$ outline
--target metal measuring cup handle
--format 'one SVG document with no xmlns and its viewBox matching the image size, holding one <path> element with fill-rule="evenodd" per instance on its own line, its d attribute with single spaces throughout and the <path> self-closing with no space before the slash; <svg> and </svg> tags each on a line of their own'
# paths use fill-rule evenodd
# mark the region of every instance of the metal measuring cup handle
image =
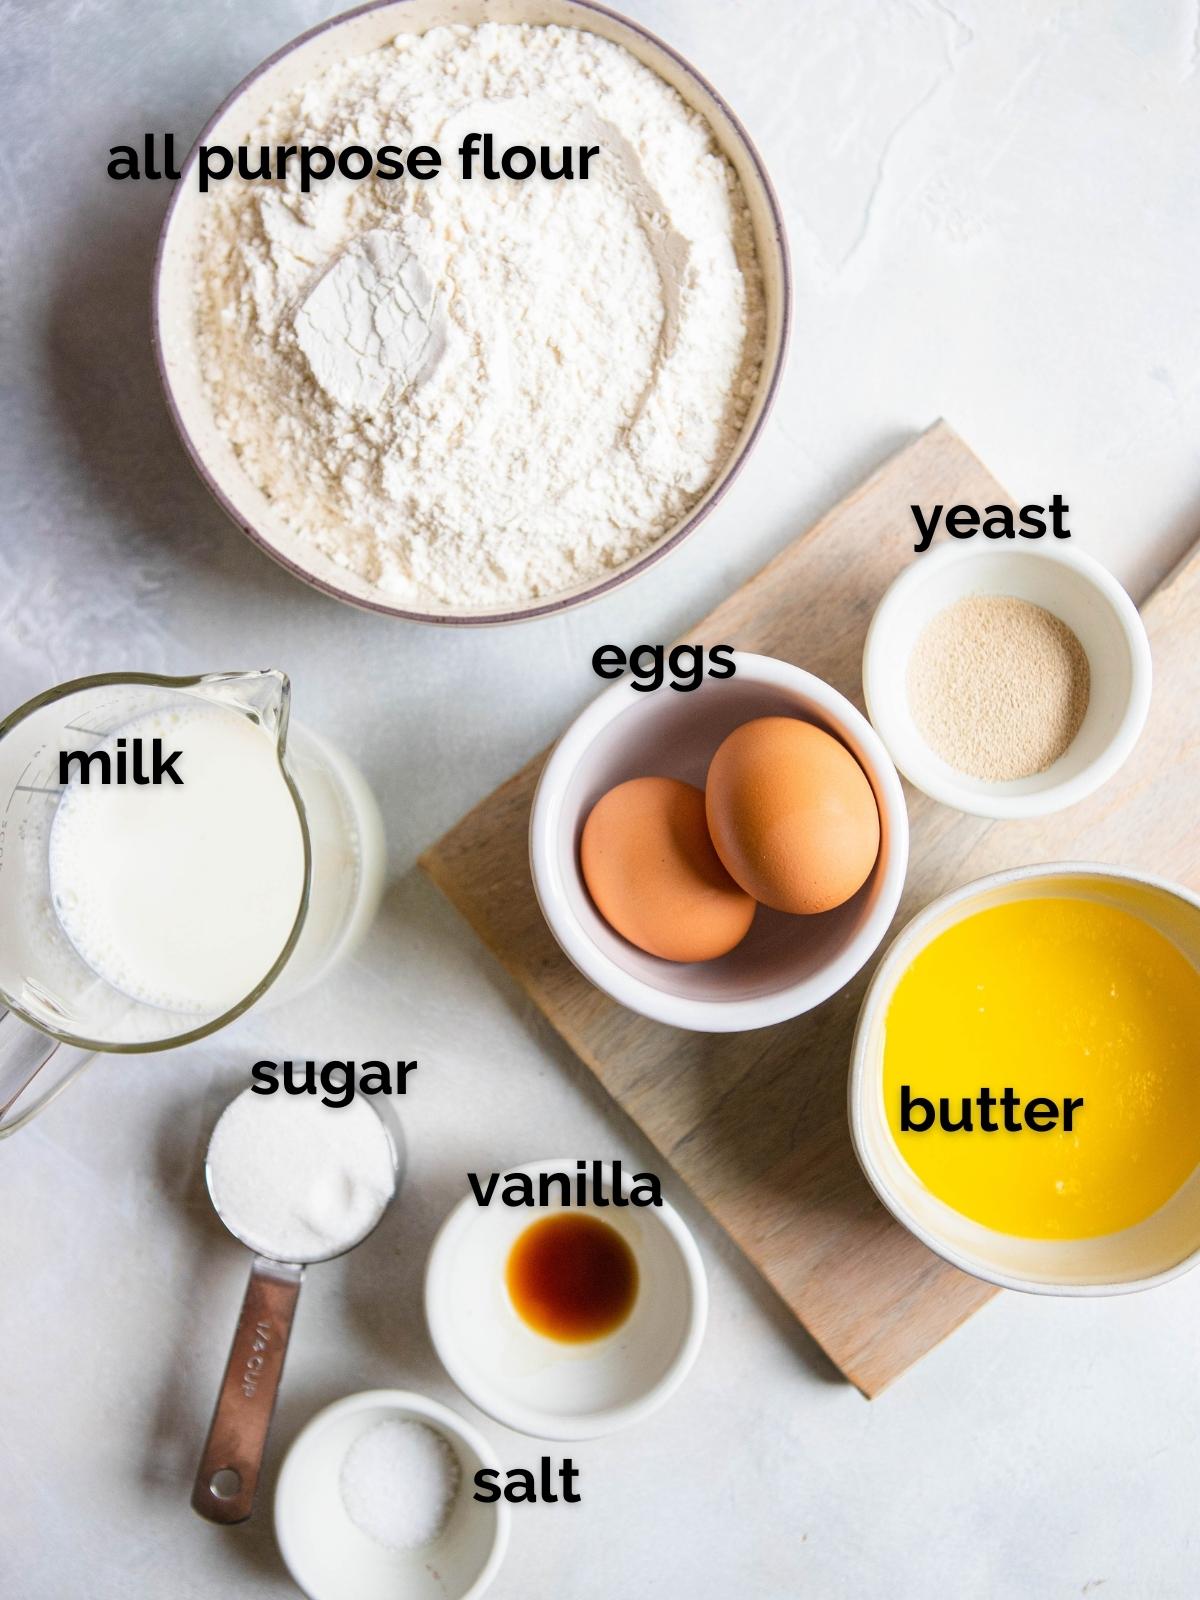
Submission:
<svg viewBox="0 0 1200 1600">
<path fill-rule="evenodd" d="M 191 1507 L 207 1520 L 224 1525 L 239 1524 L 250 1517 L 305 1267 L 276 1261 L 255 1255 L 224 1376 L 192 1492 Z"/>
</svg>

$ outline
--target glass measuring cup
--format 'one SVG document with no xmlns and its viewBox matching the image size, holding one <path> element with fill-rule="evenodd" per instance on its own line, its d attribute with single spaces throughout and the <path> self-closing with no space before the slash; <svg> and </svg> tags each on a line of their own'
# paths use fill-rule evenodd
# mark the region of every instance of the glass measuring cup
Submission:
<svg viewBox="0 0 1200 1600">
<path fill-rule="evenodd" d="M 399 1122 L 366 1100 L 355 1101 L 380 1125 L 391 1161 L 392 1186 L 378 1213 L 368 1217 L 355 1235 L 332 1251 L 295 1253 L 296 1259 L 284 1261 L 263 1252 L 262 1243 L 239 1229 L 219 1201 L 219 1186 L 214 1180 L 213 1151 L 221 1121 L 210 1138 L 205 1167 L 206 1184 L 213 1206 L 227 1230 L 253 1253 L 249 1277 L 214 1413 L 194 1481 L 191 1504 L 200 1515 L 213 1522 L 228 1526 L 245 1521 L 251 1515 L 305 1267 L 341 1257 L 362 1243 L 377 1228 L 393 1202 L 403 1171 L 403 1143 Z M 270 1101 L 259 1104 L 260 1113 L 271 1118 Z M 225 1109 L 254 1093 L 248 1089 Z M 342 1117 L 340 1109 L 328 1114 Z"/>
<path fill-rule="evenodd" d="M 357 769 L 325 741 L 290 721 L 290 682 L 284 673 L 275 669 L 174 678 L 132 673 L 74 679 L 31 700 L 0 722 L 0 1138 L 15 1131 L 51 1102 L 97 1052 L 149 1052 L 184 1044 L 213 1033 L 270 993 L 272 1001 L 288 998 L 319 979 L 365 930 L 377 907 L 383 881 L 384 843 L 378 808 Z M 62 751 L 111 749 L 121 730 L 155 714 L 189 716 L 210 706 L 245 718 L 271 739 L 284 808 L 295 813 L 304 854 L 291 926 L 267 969 L 247 976 L 245 992 L 233 1003 L 198 1011 L 151 1003 L 117 987 L 83 959 L 58 919 L 51 886 L 50 841 L 56 811 L 66 790 L 58 772 Z M 181 904 L 177 916 L 186 920 L 190 907 Z"/>
</svg>

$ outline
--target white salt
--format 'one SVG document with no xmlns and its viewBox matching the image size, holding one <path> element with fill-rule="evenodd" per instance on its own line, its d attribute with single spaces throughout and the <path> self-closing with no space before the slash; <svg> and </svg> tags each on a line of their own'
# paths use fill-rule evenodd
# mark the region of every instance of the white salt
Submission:
<svg viewBox="0 0 1200 1600">
<path fill-rule="evenodd" d="M 340 1491 L 348 1515 L 358 1528 L 380 1544 L 394 1551 L 409 1551 L 432 1543 L 444 1529 L 459 1489 L 461 1474 L 458 1458 L 445 1437 L 424 1423 L 398 1419 L 383 1419 L 359 1435 L 346 1454 L 340 1474 Z"/>
<path fill-rule="evenodd" d="M 376 1224 L 394 1194 L 395 1174 L 391 1143 L 378 1115 L 359 1098 L 341 1107 L 330 1107 L 314 1096 L 290 1096 L 280 1091 L 268 1096 L 247 1089 L 226 1108 L 215 1128 L 208 1150 L 208 1179 L 214 1204 L 227 1227 L 251 1248 L 273 1259 L 300 1263 L 323 1259 L 357 1244 Z"/>
</svg>

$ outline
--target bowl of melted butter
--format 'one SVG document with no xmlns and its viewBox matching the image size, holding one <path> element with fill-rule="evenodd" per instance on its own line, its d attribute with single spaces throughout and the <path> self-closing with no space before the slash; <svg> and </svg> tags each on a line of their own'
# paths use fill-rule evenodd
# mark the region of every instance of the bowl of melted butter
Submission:
<svg viewBox="0 0 1200 1600">
<path fill-rule="evenodd" d="M 953 1265 L 1000 1286 L 1045 1293 L 1104 1294 L 1149 1287 L 1189 1269 L 1200 1256 L 1200 899 L 1184 888 L 1137 873 L 1084 864 L 1024 867 L 979 880 L 934 902 L 896 936 L 864 997 L 853 1048 L 849 1089 L 850 1129 L 861 1166 L 880 1199 L 900 1222 Z"/>
</svg>

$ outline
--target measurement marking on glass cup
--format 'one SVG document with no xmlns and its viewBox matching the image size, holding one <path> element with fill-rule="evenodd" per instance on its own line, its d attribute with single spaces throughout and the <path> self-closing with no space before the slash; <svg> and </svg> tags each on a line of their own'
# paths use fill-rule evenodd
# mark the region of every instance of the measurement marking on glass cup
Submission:
<svg viewBox="0 0 1200 1600">
<path fill-rule="evenodd" d="M 42 746 L 26 763 L 21 771 L 17 782 L 10 791 L 5 808 L 6 817 L 16 792 L 24 787 L 22 781 L 33 767 L 38 756 L 46 748 Z"/>
</svg>

